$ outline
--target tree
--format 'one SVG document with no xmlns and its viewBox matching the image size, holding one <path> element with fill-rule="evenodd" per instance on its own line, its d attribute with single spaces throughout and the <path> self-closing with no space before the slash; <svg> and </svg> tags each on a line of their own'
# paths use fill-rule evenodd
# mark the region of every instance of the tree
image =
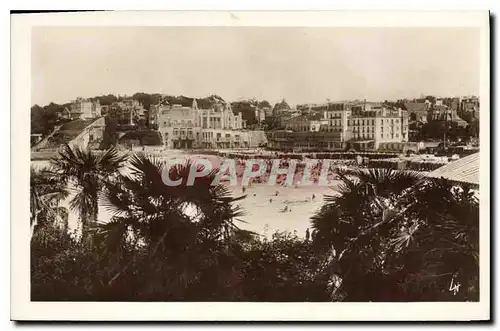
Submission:
<svg viewBox="0 0 500 331">
<path fill-rule="evenodd" d="M 389 214 L 386 210 L 391 199 L 420 180 L 421 176 L 415 172 L 401 172 L 389 169 L 372 169 L 368 170 L 358 170 L 338 174 L 341 181 L 337 195 L 325 197 L 325 204 L 312 218 L 312 226 L 317 232 L 314 242 L 318 254 L 323 255 L 325 260 L 329 260 L 333 263 L 328 270 L 335 279 L 340 279 L 341 283 L 332 287 L 332 291 L 336 300 L 357 301 L 393 301 L 399 298 L 396 283 L 392 283 L 391 276 L 384 273 L 384 258 L 390 243 L 391 234 L 396 230 L 383 221 L 388 218 Z"/>
<path fill-rule="evenodd" d="M 105 128 L 103 134 L 103 139 L 101 143 L 100 149 L 108 149 L 112 147 L 116 146 L 117 143 L 119 138 L 117 130 L 118 126 L 116 118 L 111 116 L 106 116 L 105 119 Z"/>
<path fill-rule="evenodd" d="M 469 124 L 466 128 L 467 135 L 470 137 L 474 137 L 475 138 L 479 137 L 479 120 L 475 120 L 470 123 Z"/>
<path fill-rule="evenodd" d="M 272 108 L 271 104 L 266 100 L 263 100 L 258 102 L 258 107 L 265 108 Z"/>
<path fill-rule="evenodd" d="M 274 108 L 273 109 L 273 113 L 274 115 L 279 112 L 285 110 L 289 110 L 291 109 L 287 102 L 284 99 L 280 102 L 275 104 Z"/>
<path fill-rule="evenodd" d="M 318 232 L 314 243 L 318 252 L 331 259 L 330 268 L 326 270 L 339 280 L 332 290 L 335 300 L 356 301 L 455 301 L 478 300 L 478 223 L 479 207 L 471 188 L 439 180 L 423 180 L 411 173 L 387 172 L 370 170 L 365 172 L 355 172 L 351 174 L 356 180 L 341 174 L 342 182 L 339 196 L 328 197 L 327 202 L 312 220 Z M 463 289 L 460 295 L 455 295 L 449 290 L 451 279 L 462 284 Z"/>
<path fill-rule="evenodd" d="M 172 168 L 169 173 L 172 180 L 182 178 L 182 183 L 175 187 L 164 184 L 162 174 L 165 164 L 156 159 L 141 155 L 136 155 L 130 160 L 131 176 L 118 175 L 115 180 L 106 184 L 104 205 L 114 215 L 111 222 L 98 226 L 96 236 L 108 251 L 116 254 L 113 266 L 114 272 L 107 281 L 109 285 L 123 289 L 126 283 L 131 295 L 140 300 L 211 300 L 217 298 L 231 299 L 237 294 L 234 284 L 243 281 L 234 268 L 237 263 L 234 253 L 233 235 L 242 232 L 234 223 L 243 213 L 239 206 L 233 204 L 244 197 L 231 198 L 229 189 L 222 185 L 210 186 L 216 172 L 204 178 L 197 178 L 193 186 L 186 184 L 191 163 L 187 163 Z"/>
<path fill-rule="evenodd" d="M 401 285 L 408 300 L 417 301 L 479 301 L 479 203 L 478 198 L 471 186 L 464 184 L 456 184 L 443 179 L 435 179 L 426 181 L 420 183 L 404 194 L 400 196 L 395 206 L 401 212 L 391 220 L 400 231 L 393 240 L 393 251 L 391 255 L 391 263 L 401 276 Z M 453 285 L 461 284 L 457 292 L 452 291 Z"/>
<path fill-rule="evenodd" d="M 78 146 L 72 147 L 66 144 L 59 153 L 58 157 L 51 160 L 51 165 L 55 174 L 64 182 L 75 188 L 76 193 L 70 202 L 70 208 L 79 212 L 82 229 L 82 238 L 86 239 L 90 226 L 95 224 L 97 220 L 98 210 L 98 197 L 105 184 L 112 176 L 116 175 L 118 170 L 126 160 L 126 156 L 119 155 L 116 149 L 110 149 L 101 154 L 98 154 L 88 149 L 83 149 Z"/>
<path fill-rule="evenodd" d="M 54 103 L 50 103 L 49 105 L 42 107 L 35 105 L 31 107 L 31 133 L 40 133 L 44 136 L 51 132 L 55 126 L 59 123 L 59 114 L 64 108 L 63 106 Z"/>
<path fill-rule="evenodd" d="M 160 100 L 162 95 L 157 93 L 153 94 L 141 93 L 136 93 L 131 97 L 134 99 L 140 102 L 145 109 L 149 111 L 151 106 L 151 105 L 155 105 L 159 103 Z"/>
<path fill-rule="evenodd" d="M 272 116 L 266 117 L 264 121 L 265 130 L 268 131 L 281 129 L 282 128 L 279 120 L 276 115 L 275 117 L 274 115 Z"/>
<path fill-rule="evenodd" d="M 242 101 L 238 102 L 233 102 L 231 103 L 231 107 L 235 115 L 236 114 L 242 113 L 242 119 L 246 121 L 247 125 L 252 125 L 257 124 L 258 121 L 255 115 L 255 106 L 251 103 L 247 101 Z"/>
<path fill-rule="evenodd" d="M 321 268 L 322 261 L 314 252 L 311 242 L 299 237 L 295 234 L 284 232 L 275 232 L 270 240 L 266 238 L 262 240 L 252 240 L 246 249 L 240 254 L 245 264 L 244 271 L 243 293 L 245 300 L 250 301 L 282 302 L 329 301 L 328 284 L 328 275 L 318 272 Z"/>
<path fill-rule="evenodd" d="M 68 226 L 68 216 L 66 208 L 59 206 L 60 202 L 68 196 L 68 192 L 65 185 L 50 171 L 45 169 L 39 170 L 31 167 L 30 172 L 30 219 L 31 235 L 39 231 L 43 231 L 50 226 L 62 225 L 62 228 L 67 230 Z"/>
</svg>

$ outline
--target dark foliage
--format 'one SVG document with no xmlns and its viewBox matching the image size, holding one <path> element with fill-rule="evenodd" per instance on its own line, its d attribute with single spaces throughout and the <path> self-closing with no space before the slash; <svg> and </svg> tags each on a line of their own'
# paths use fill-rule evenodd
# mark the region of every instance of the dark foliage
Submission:
<svg viewBox="0 0 500 331">
<path fill-rule="evenodd" d="M 313 241 L 288 233 L 275 233 L 270 239 L 260 238 L 254 233 L 239 229 L 244 212 L 237 203 L 245 196 L 234 197 L 225 185 L 211 185 L 216 171 L 205 177 L 196 179 L 193 186 L 187 185 L 190 162 L 169 168 L 168 173 L 171 180 L 181 179 L 179 186 L 166 186 L 163 181 L 165 165 L 161 160 L 137 154 L 130 159 L 128 175 L 116 171 L 122 161 L 113 149 L 100 156 L 67 147 L 52 173 L 32 173 L 33 207 L 43 219 L 31 238 L 31 254 L 32 300 L 55 301 L 75 300 L 84 301 L 263 301 L 272 302 L 341 301 L 477 301 L 479 297 L 479 208 L 475 193 L 467 186 L 459 186 L 440 180 L 425 180 L 417 173 L 381 169 L 359 170 L 339 173 L 342 182 L 335 195 L 326 197 L 324 205 L 312 219 Z M 86 224 L 87 240 L 79 240 L 49 218 L 56 214 L 45 211 L 58 204 L 55 193 L 64 192 L 63 187 L 51 186 L 57 175 L 61 183 L 72 182 L 78 193 L 71 204 L 80 210 L 82 223 Z M 109 223 L 96 222 L 96 200 L 113 215 Z M 450 292 L 450 281 L 462 284 L 458 293 Z M 44 201 L 53 201 L 55 205 L 46 205 Z"/>
</svg>

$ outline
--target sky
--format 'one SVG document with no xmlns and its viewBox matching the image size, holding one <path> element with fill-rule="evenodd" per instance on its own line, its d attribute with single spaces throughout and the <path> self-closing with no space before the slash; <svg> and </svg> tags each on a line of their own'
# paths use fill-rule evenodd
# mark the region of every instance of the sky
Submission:
<svg viewBox="0 0 500 331">
<path fill-rule="evenodd" d="M 198 27 L 41 27 L 32 29 L 32 104 L 45 105 L 51 102 L 64 103 L 79 97 L 89 97 L 106 94 L 130 95 L 139 92 L 203 97 L 214 93 L 229 101 L 250 97 L 275 103 L 284 98 L 290 104 L 360 99 L 376 101 L 418 97 L 422 94 L 443 96 L 478 95 L 480 83 L 480 58 L 479 29 L 471 28 L 338 28 Z"/>
</svg>

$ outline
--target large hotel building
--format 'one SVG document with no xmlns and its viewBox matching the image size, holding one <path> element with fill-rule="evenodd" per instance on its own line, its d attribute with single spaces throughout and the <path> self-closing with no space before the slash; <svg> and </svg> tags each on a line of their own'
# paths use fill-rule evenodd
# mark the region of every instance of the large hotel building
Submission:
<svg viewBox="0 0 500 331">
<path fill-rule="evenodd" d="M 195 98 L 191 107 L 184 107 L 180 105 L 171 105 L 167 103 L 152 106 L 152 113 L 154 118 L 150 118 L 150 121 L 157 124 L 164 143 L 169 148 L 235 148 L 256 147 L 265 141 L 265 136 L 263 132 L 249 131 L 244 130 L 246 126 L 241 114 L 234 114 L 229 103 L 221 102 L 214 103 L 210 109 L 199 109 Z"/>
<path fill-rule="evenodd" d="M 408 139 L 408 113 L 400 109 L 392 109 L 382 106 L 371 107 L 359 106 L 353 106 L 346 103 L 327 104 L 320 119 L 309 119 L 321 123 L 319 130 L 310 130 L 306 134 L 305 130 L 294 130 L 294 126 L 289 124 L 284 125 L 286 130 L 273 132 L 268 135 L 269 147 L 277 149 L 296 150 L 345 150 L 351 148 L 358 150 L 402 150 Z M 293 124 L 297 119 L 293 118 L 288 121 Z"/>
</svg>

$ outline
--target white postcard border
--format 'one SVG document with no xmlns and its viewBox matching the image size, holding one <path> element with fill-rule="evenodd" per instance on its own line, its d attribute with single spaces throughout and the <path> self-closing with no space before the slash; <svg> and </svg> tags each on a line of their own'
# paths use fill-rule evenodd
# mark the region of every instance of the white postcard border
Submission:
<svg viewBox="0 0 500 331">
<path fill-rule="evenodd" d="M 490 96 L 489 16 L 487 11 L 463 12 L 459 11 L 411 12 L 406 11 L 394 12 L 342 12 L 338 11 L 320 12 L 244 12 L 240 11 L 224 12 L 182 12 L 116 12 L 16 15 L 12 17 L 11 46 L 11 212 L 11 318 L 17 320 L 191 320 L 280 320 L 284 321 L 321 320 L 469 320 L 489 319 L 490 315 L 490 156 L 490 137 L 489 118 Z M 29 175 L 30 159 L 29 136 L 29 119 L 31 84 L 31 28 L 38 26 L 282 26 L 393 27 L 477 27 L 481 29 L 481 104 L 480 137 L 481 141 L 480 172 L 481 193 L 480 262 L 480 282 L 481 294 L 479 303 L 232 303 L 139 303 L 115 302 L 111 303 L 81 302 L 30 302 L 29 204 Z"/>
</svg>

